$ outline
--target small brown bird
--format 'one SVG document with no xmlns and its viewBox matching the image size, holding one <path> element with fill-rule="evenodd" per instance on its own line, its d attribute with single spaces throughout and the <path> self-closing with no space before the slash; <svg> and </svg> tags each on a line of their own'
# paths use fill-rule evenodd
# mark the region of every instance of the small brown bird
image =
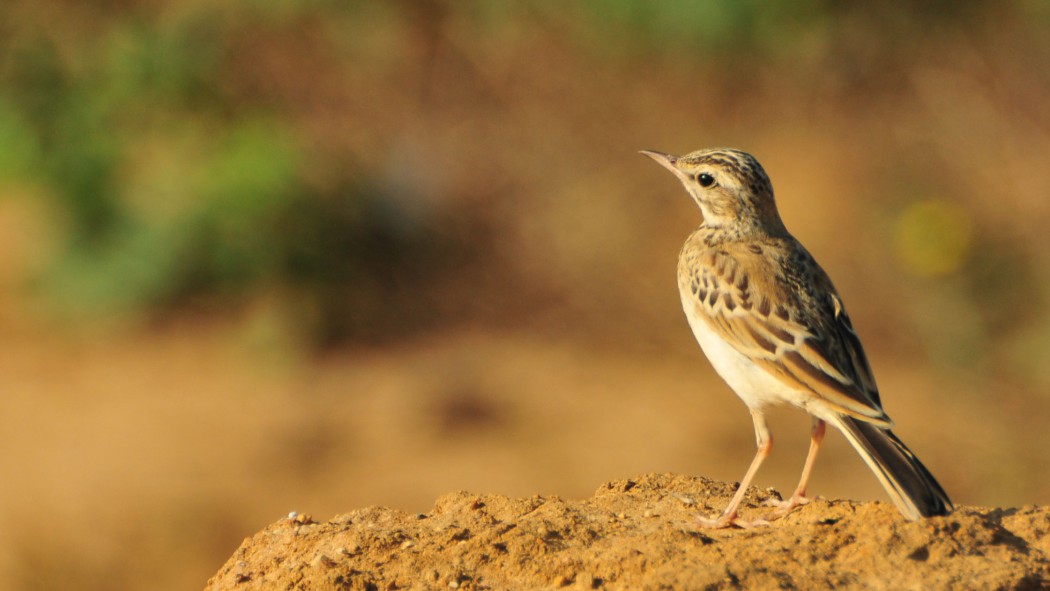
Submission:
<svg viewBox="0 0 1050 591">
<path fill-rule="evenodd" d="M 749 526 L 736 514 L 746 490 L 773 443 L 763 414 L 767 406 L 789 404 L 805 410 L 813 419 L 811 443 L 798 486 L 788 500 L 774 502 L 776 519 L 807 502 L 806 486 L 828 423 L 839 429 L 873 471 L 903 515 L 911 520 L 948 513 L 954 508 L 946 493 L 915 455 L 889 430 L 893 423 L 883 409 L 871 369 L 839 295 L 825 272 L 785 227 L 779 215 L 768 175 L 752 155 L 735 149 L 706 149 L 679 156 L 649 150 L 642 152 L 675 174 L 701 209 L 703 222 L 685 243 L 678 261 L 678 283 L 684 310 L 695 337 L 717 372 L 749 407 L 757 439 L 757 453 L 726 510 L 716 519 L 700 519 L 706 527 Z"/>
</svg>

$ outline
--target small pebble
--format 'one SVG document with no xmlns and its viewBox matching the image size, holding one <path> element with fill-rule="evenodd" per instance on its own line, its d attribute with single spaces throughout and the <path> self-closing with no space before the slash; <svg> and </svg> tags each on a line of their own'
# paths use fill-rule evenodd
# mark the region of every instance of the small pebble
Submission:
<svg viewBox="0 0 1050 591">
<path fill-rule="evenodd" d="M 336 565 L 335 561 L 323 554 L 318 554 L 311 562 L 311 566 L 315 567 L 322 566 L 330 568 Z"/>
<path fill-rule="evenodd" d="M 670 497 L 671 496 L 687 506 L 691 506 L 696 504 L 696 501 L 692 498 L 685 495 L 680 494 L 676 493 L 670 493 Z"/>
</svg>

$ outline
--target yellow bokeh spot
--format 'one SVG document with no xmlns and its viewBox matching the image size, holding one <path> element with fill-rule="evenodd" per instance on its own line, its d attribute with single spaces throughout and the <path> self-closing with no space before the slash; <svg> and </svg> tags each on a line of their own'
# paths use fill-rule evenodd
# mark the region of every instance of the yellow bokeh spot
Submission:
<svg viewBox="0 0 1050 591">
<path fill-rule="evenodd" d="M 942 276 L 957 271 L 966 261 L 971 250 L 973 225 L 969 213 L 957 203 L 944 200 L 926 200 L 910 204 L 899 215 L 895 224 L 895 247 L 898 258 L 909 271 L 921 276 Z"/>
</svg>

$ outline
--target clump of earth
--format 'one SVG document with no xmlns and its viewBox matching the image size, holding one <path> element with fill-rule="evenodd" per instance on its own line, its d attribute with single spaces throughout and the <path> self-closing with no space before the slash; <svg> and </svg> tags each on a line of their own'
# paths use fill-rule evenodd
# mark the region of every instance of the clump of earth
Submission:
<svg viewBox="0 0 1050 591">
<path fill-rule="evenodd" d="M 415 514 L 379 507 L 357 509 L 322 522 L 301 514 L 277 521 L 245 541 L 206 586 L 209 591 L 268 589 L 335 589 L 384 591 L 400 589 L 706 589 L 813 588 L 1038 589 L 1050 587 L 1050 512 L 1045 507 L 1001 508 L 959 507 L 952 515 L 907 522 L 890 503 L 818 499 L 767 526 L 713 530 L 698 527 L 696 515 L 715 515 L 726 505 L 736 486 L 699 477 L 653 474 L 602 484 L 591 498 L 571 501 L 554 496 L 510 497 L 459 492 L 442 495 L 427 514 Z M 750 489 L 745 500 L 744 519 L 768 515 L 764 501 L 780 496 L 773 490 Z"/>
</svg>

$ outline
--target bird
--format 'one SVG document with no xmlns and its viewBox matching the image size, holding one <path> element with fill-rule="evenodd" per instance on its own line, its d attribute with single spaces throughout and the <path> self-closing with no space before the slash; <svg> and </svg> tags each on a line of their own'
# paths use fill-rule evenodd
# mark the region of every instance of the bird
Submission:
<svg viewBox="0 0 1050 591">
<path fill-rule="evenodd" d="M 687 239 L 678 258 L 677 277 L 683 309 L 695 338 L 717 373 L 746 405 L 753 421 L 757 451 L 728 506 L 717 518 L 698 517 L 701 526 L 715 528 L 768 524 L 809 501 L 805 491 L 828 424 L 838 429 L 868 465 L 903 516 L 909 520 L 948 514 L 955 508 L 940 484 L 909 448 L 891 430 L 894 424 L 883 408 L 872 370 L 841 298 L 825 271 L 785 226 L 778 211 L 770 178 L 754 156 L 734 148 L 700 149 L 681 156 L 650 150 L 640 151 L 674 174 L 702 211 L 702 223 Z M 768 518 L 748 522 L 737 514 L 746 491 L 774 443 L 764 414 L 769 407 L 783 405 L 798 407 L 811 417 L 810 445 L 798 485 L 788 499 L 767 502 L 776 508 Z"/>
</svg>

